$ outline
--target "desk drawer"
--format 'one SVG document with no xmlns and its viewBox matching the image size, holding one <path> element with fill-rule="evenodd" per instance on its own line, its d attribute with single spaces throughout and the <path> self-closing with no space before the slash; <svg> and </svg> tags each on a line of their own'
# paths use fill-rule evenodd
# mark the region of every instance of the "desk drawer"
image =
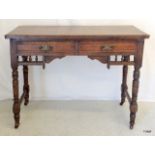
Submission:
<svg viewBox="0 0 155 155">
<path fill-rule="evenodd" d="M 127 52 L 135 52 L 136 50 L 136 43 L 133 41 L 84 41 L 80 43 L 80 54 L 94 54 L 106 52 L 121 52 L 119 53 L 124 52 L 122 53 Z"/>
<path fill-rule="evenodd" d="M 56 53 L 61 54 L 74 54 L 75 52 L 75 43 L 71 41 L 58 42 L 54 42 L 55 41 L 51 42 L 24 42 L 18 43 L 17 48 L 18 52 L 20 53 L 24 52 L 31 53 L 37 54 L 35 53 L 42 54 L 58 54 Z"/>
</svg>

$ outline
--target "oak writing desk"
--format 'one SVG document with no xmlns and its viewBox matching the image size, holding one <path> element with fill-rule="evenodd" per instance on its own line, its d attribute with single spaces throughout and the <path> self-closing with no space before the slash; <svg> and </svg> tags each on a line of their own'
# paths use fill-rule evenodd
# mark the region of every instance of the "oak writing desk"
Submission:
<svg viewBox="0 0 155 155">
<path fill-rule="evenodd" d="M 15 128 L 18 128 L 20 123 L 20 105 L 23 99 L 25 99 L 25 105 L 27 105 L 29 101 L 29 94 L 28 71 L 28 66 L 33 65 L 42 65 L 44 69 L 46 64 L 57 58 L 62 58 L 66 56 L 87 56 L 91 59 L 98 59 L 101 63 L 106 64 L 108 68 L 112 65 L 119 65 L 123 66 L 123 77 L 121 91 L 121 106 L 125 102 L 126 96 L 129 101 L 130 105 L 130 128 L 132 129 L 134 125 L 137 109 L 137 99 L 139 83 L 140 69 L 142 65 L 143 49 L 144 43 L 144 39 L 149 38 L 149 35 L 141 31 L 133 26 L 22 26 L 17 28 L 5 36 L 6 38 L 10 39 L 11 53 L 11 61 L 13 84 L 13 93 L 14 99 L 13 110 L 15 122 Z M 127 74 L 129 65 L 134 66 L 133 81 L 132 95 L 131 98 L 128 92 L 127 81 Z M 18 69 L 18 66 L 23 66 L 23 73 L 24 79 L 23 94 L 19 99 Z"/>
</svg>

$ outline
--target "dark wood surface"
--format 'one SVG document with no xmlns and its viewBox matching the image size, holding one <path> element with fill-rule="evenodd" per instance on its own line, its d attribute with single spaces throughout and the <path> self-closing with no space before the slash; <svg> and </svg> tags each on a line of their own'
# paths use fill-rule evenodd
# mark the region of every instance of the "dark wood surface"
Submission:
<svg viewBox="0 0 155 155">
<path fill-rule="evenodd" d="M 15 124 L 15 128 L 18 128 L 20 123 L 20 104 L 24 98 L 25 100 L 25 105 L 28 105 L 29 101 L 29 94 L 28 67 L 31 65 L 42 65 L 45 69 L 46 64 L 58 58 L 60 59 L 66 56 L 71 55 L 77 55 L 81 56 L 84 55 L 93 60 L 95 59 L 107 65 L 108 70 L 111 65 L 121 65 L 123 68 L 123 73 L 121 91 L 121 101 L 120 105 L 123 105 L 127 97 L 130 104 L 130 128 L 133 129 L 135 122 L 136 114 L 138 107 L 137 101 L 138 97 L 139 81 L 140 73 L 140 69 L 142 65 L 143 55 L 144 39 L 150 36 L 133 26 L 21 26 L 4 36 L 10 40 L 10 44 L 11 48 L 10 52 L 11 58 L 12 75 L 13 83 L 13 94 L 14 100 L 13 109 Z M 130 96 L 128 89 L 127 82 L 128 66 L 132 65 L 134 68 L 132 90 L 132 95 Z M 18 67 L 22 65 L 23 67 L 23 77 L 24 83 L 22 96 L 19 99 Z M 41 57 L 41 60 L 38 58 Z"/>
<path fill-rule="evenodd" d="M 65 38 L 69 38 L 96 37 L 120 37 L 143 38 L 147 38 L 150 36 L 133 26 L 21 26 L 19 27 L 18 27 L 14 30 L 6 35 L 6 38 L 15 38 L 34 37 L 53 38 L 60 38 L 58 37 Z"/>
</svg>

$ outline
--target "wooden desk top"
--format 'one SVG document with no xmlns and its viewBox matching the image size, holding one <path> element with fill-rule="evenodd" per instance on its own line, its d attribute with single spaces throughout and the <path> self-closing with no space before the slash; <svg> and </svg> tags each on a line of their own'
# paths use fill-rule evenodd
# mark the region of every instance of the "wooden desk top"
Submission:
<svg viewBox="0 0 155 155">
<path fill-rule="evenodd" d="M 6 35 L 5 37 L 11 39 L 22 39 L 31 37 L 36 38 L 49 38 L 53 39 L 60 38 L 60 37 L 65 39 L 66 38 L 85 38 L 85 37 L 89 38 L 93 37 L 92 38 L 96 37 L 99 38 L 116 37 L 120 37 L 125 38 L 123 37 L 130 38 L 138 39 L 141 38 L 147 38 L 150 36 L 133 26 L 21 26 L 19 27 L 18 27 L 14 30 Z"/>
</svg>

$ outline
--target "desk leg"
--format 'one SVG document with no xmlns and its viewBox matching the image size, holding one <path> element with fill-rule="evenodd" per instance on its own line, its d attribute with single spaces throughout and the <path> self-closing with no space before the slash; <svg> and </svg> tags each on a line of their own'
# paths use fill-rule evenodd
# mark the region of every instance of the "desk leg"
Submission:
<svg viewBox="0 0 155 155">
<path fill-rule="evenodd" d="M 19 95 L 19 90 L 18 86 L 19 88 L 18 83 L 18 67 L 14 67 L 13 70 L 12 74 L 13 82 L 13 91 L 14 99 L 13 110 L 15 122 L 15 128 L 18 128 L 20 123 L 20 110 Z"/>
<path fill-rule="evenodd" d="M 133 83 L 132 94 L 132 101 L 130 105 L 130 127 L 132 130 L 135 123 L 136 113 L 138 109 L 137 99 L 139 84 L 140 70 L 140 68 L 135 66 L 134 75 Z"/>
<path fill-rule="evenodd" d="M 125 101 L 126 97 L 126 90 L 128 89 L 127 82 L 128 67 L 127 65 L 124 65 L 123 68 L 123 78 L 122 76 L 123 79 L 121 89 L 121 101 L 120 105 L 123 105 Z M 128 61 L 129 60 L 129 56 L 124 56 L 124 61 Z"/>
<path fill-rule="evenodd" d="M 24 94 L 25 101 L 24 105 L 28 105 L 29 101 L 29 90 L 28 77 L 28 67 L 29 66 L 25 65 L 23 67 L 23 72 L 24 84 L 23 89 L 25 96 Z M 23 56 L 23 61 L 26 62 L 27 62 L 27 57 L 25 56 Z"/>
<path fill-rule="evenodd" d="M 139 85 L 140 72 L 140 68 L 142 67 L 143 49 L 144 45 L 144 40 L 141 40 L 138 42 L 137 51 L 134 61 L 135 60 L 134 70 L 133 79 L 132 94 L 132 98 L 130 106 L 130 129 L 133 129 L 135 123 L 136 113 L 138 109 L 137 99 L 138 95 Z"/>
</svg>

